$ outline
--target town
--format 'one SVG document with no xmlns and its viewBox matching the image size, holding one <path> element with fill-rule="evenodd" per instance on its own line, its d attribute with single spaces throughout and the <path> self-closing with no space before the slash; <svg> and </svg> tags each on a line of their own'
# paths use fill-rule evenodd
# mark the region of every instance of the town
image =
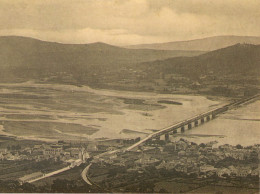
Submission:
<svg viewBox="0 0 260 194">
<path fill-rule="evenodd" d="M 243 181 L 243 187 L 251 189 L 257 189 L 259 177 L 259 160 L 260 144 L 244 147 L 240 145 L 233 146 L 227 144 L 218 146 L 216 141 L 198 144 L 188 141 L 183 138 L 174 138 L 164 139 L 166 140 L 154 139 L 150 140 L 130 151 L 115 151 L 118 150 L 123 150 L 134 143 L 139 141 L 141 138 L 131 139 L 102 140 L 97 142 L 85 142 L 59 141 L 56 143 L 40 143 L 29 146 L 20 146 L 19 144 L 0 149 L 0 155 L 1 171 L 5 172 L 0 175 L 1 180 L 16 179 L 20 184 L 38 182 L 46 176 L 56 171 L 63 173 L 60 169 L 64 169 L 68 172 L 75 167 L 80 166 L 85 166 L 90 163 L 92 164 L 87 174 L 88 178 L 94 183 L 100 186 L 105 191 L 114 191 L 118 192 L 122 191 L 151 192 L 160 192 L 159 182 L 164 179 L 177 178 L 182 181 L 191 178 L 195 181 L 199 179 L 201 183 L 196 182 L 190 187 L 182 189 L 186 192 L 205 184 L 208 180 L 217 179 L 232 187 L 241 186 L 241 181 Z M 146 187 L 139 185 L 135 185 L 141 181 L 146 181 Z M 103 153 L 111 153 L 100 156 Z"/>
<path fill-rule="evenodd" d="M 99 154 L 105 152 L 120 148 L 126 146 L 128 146 L 135 142 L 140 140 L 140 138 L 124 140 L 105 140 L 97 142 L 90 142 L 86 141 L 82 142 L 76 141 L 59 141 L 55 143 L 39 142 L 33 142 L 30 146 L 24 145 L 24 143 L 19 144 L 20 141 L 15 141 L 16 143 L 12 145 L 0 146 L 0 163 L 1 165 L 0 172 L 5 172 L 0 174 L 0 180 L 6 180 L 13 179 L 18 180 L 21 184 L 27 182 L 31 182 L 35 181 L 39 179 L 39 177 L 44 178 L 49 172 L 51 176 L 53 172 L 60 173 L 60 169 L 68 170 L 85 162 L 89 160 L 94 156 Z"/>
<path fill-rule="evenodd" d="M 260 145 L 256 145 L 245 147 L 239 145 L 233 146 L 228 144 L 215 147 L 216 141 L 212 142 L 197 144 L 181 138 L 177 141 L 152 140 L 135 150 L 123 153 L 119 153 L 105 157 L 95 163 L 91 168 L 89 172 L 90 179 L 96 183 L 101 185 L 102 188 L 115 188 L 115 191 L 133 191 L 133 186 L 134 185 L 142 180 L 152 180 L 154 182 L 167 177 L 176 177 L 185 179 L 189 177 L 196 179 L 206 180 L 214 177 L 225 180 L 232 178 L 233 179 L 232 186 L 240 185 L 235 180 L 255 179 L 255 185 L 243 185 L 246 187 L 258 188 L 259 168 L 259 157 Z M 152 183 L 149 183 L 147 192 L 154 192 L 154 188 L 151 188 Z M 134 190 L 137 192 L 144 192 L 143 190 Z"/>
<path fill-rule="evenodd" d="M 14 137 L 1 136 L 2 141 L 0 144 L 0 157 L 1 169 L 0 180 L 10 180 L 14 181 L 18 188 L 29 184 L 29 188 L 33 185 L 38 193 L 37 186 L 44 184 L 44 186 L 49 185 L 48 192 L 61 191 L 52 189 L 56 186 L 49 186 L 61 177 L 66 180 L 68 177 L 63 174 L 77 174 L 72 176 L 72 185 L 77 184 L 77 187 L 84 188 L 87 184 L 90 192 L 169 192 L 190 192 L 206 186 L 218 185 L 222 187 L 242 188 L 252 190 L 259 189 L 259 160 L 260 144 L 255 144 L 250 146 L 219 144 L 218 140 L 201 143 L 196 143 L 189 140 L 182 135 L 185 131 L 185 124 L 190 131 L 193 125 L 196 127 L 212 120 L 219 114 L 260 97 L 256 95 L 214 109 L 177 123 L 157 131 L 143 138 L 139 137 L 127 139 L 114 139 L 102 138 L 93 140 L 85 139 L 85 141 L 73 140 L 60 140 L 48 142 L 44 141 L 29 141 L 18 139 Z M 172 180 L 177 184 L 184 184 L 184 187 L 176 186 L 177 190 L 160 184 L 161 180 Z"/>
</svg>

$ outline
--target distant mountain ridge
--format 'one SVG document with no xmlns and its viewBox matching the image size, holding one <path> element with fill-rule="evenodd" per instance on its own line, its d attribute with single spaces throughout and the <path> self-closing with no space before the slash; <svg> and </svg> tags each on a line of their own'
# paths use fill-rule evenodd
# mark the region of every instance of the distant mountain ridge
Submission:
<svg viewBox="0 0 260 194">
<path fill-rule="evenodd" d="M 146 44 L 134 45 L 126 46 L 126 48 L 139 49 L 146 49 L 165 50 L 190 50 L 211 51 L 216 50 L 222 48 L 223 48 L 236 44 L 240 43 L 255 44 L 260 44 L 260 37 L 254 36 L 214 36 L 216 37 L 211 37 L 199 39 L 184 41 L 179 41 L 164 43 Z"/>
<path fill-rule="evenodd" d="M 14 36 L 5 36 L 0 38 L 0 81 L 3 79 L 11 80 L 18 77 L 29 78 L 37 78 L 60 72 L 72 74 L 76 77 L 80 73 L 85 72 L 86 75 L 99 74 L 99 72 L 109 71 L 120 67 L 149 61 L 166 59 L 171 57 L 182 56 L 195 56 L 204 52 L 192 51 L 161 51 L 146 49 L 129 49 L 118 47 L 103 43 L 81 44 L 64 44 L 52 42 L 41 41 L 36 39 Z"/>
<path fill-rule="evenodd" d="M 11 65 L 16 66 L 23 62 L 28 62 L 27 65 L 34 65 L 31 63 L 35 63 L 35 60 L 39 59 L 38 63 L 41 63 L 40 59 L 43 59 L 45 61 L 45 65 L 48 65 L 47 62 L 53 63 L 58 62 L 64 63 L 63 66 L 71 62 L 80 63 L 84 61 L 85 65 L 90 64 L 94 65 L 111 64 L 117 63 L 119 60 L 121 64 L 130 63 L 134 63 L 147 61 L 151 61 L 159 59 L 165 59 L 170 57 L 183 56 L 192 56 L 204 53 L 199 51 L 158 51 L 147 49 L 128 49 L 110 45 L 105 43 L 100 42 L 87 44 L 64 44 L 52 42 L 41 41 L 36 39 L 22 37 L 11 36 L 7 37 L 0 37 L 0 67 L 2 66 Z M 12 60 L 12 64 L 9 64 L 9 60 Z M 3 59 L 4 59 L 6 63 L 3 63 Z"/>
<path fill-rule="evenodd" d="M 19 37 L 0 37 L 0 82 L 22 82 L 30 80 L 42 81 L 45 83 L 61 83 L 81 85 L 85 84 L 94 87 L 104 87 L 135 88 L 140 84 L 140 90 L 143 89 L 142 82 L 149 82 L 148 90 L 163 74 L 173 77 L 173 81 L 176 74 L 183 78 L 179 82 L 186 84 L 185 79 L 189 83 L 200 80 L 201 77 L 206 77 L 213 85 L 219 83 L 227 83 L 235 81 L 239 83 L 244 82 L 249 82 L 256 85 L 257 81 L 260 76 L 260 45 L 244 44 L 237 44 L 209 52 L 185 51 L 154 50 L 150 49 L 130 49 L 122 48 L 102 43 L 82 44 L 84 45 L 72 44 L 64 44 L 41 41 L 34 39 Z M 167 84 L 175 84 L 170 82 Z"/>
</svg>

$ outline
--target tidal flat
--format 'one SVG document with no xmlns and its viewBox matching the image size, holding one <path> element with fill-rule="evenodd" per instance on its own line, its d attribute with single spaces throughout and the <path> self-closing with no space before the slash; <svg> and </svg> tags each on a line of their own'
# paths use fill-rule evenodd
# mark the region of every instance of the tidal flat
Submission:
<svg viewBox="0 0 260 194">
<path fill-rule="evenodd" d="M 157 130 L 170 125 L 174 123 L 210 109 L 222 105 L 227 102 L 221 101 L 210 100 L 203 96 L 176 95 L 170 94 L 161 94 L 145 92 L 134 92 L 110 90 L 94 89 L 87 86 L 80 87 L 68 85 L 54 84 L 42 84 L 31 82 L 24 83 L 4 84 L 0 84 L 0 124 L 2 127 L 2 133 L 7 133 L 21 138 L 36 139 L 42 138 L 47 139 L 85 139 L 108 138 L 129 138 L 143 136 L 149 131 Z M 160 104 L 161 101 L 171 101 L 178 102 L 178 105 L 168 104 Z M 125 129 L 136 131 L 136 133 L 121 133 Z"/>
</svg>

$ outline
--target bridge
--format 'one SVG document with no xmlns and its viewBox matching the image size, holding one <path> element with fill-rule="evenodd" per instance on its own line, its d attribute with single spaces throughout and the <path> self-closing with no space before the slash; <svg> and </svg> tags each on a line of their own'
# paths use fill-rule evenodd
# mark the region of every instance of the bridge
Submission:
<svg viewBox="0 0 260 194">
<path fill-rule="evenodd" d="M 258 93 L 257 95 L 234 102 L 215 109 L 211 110 L 208 111 L 184 120 L 162 129 L 156 132 L 149 135 L 143 139 L 127 148 L 123 149 L 119 149 L 102 153 L 93 157 L 97 160 L 101 158 L 102 158 L 102 156 L 114 154 L 118 152 L 122 152 L 129 151 L 152 139 L 156 138 L 157 139 L 161 137 L 159 136 L 165 135 L 165 137 L 166 141 L 169 137 L 169 133 L 173 133 L 174 134 L 178 132 L 176 131 L 180 128 L 181 132 L 185 132 L 185 125 L 188 130 L 192 129 L 193 126 L 198 126 L 200 121 L 200 124 L 203 124 L 204 122 L 208 122 L 216 117 L 217 115 L 234 108 L 242 104 L 252 101 L 260 96 Z M 93 163 L 91 163 L 82 171 L 81 175 L 83 179 L 87 184 L 92 185 L 92 184 L 90 180 L 87 176 L 88 171 Z"/>
<path fill-rule="evenodd" d="M 153 139 L 160 139 L 160 136 L 165 135 L 165 140 L 169 140 L 169 134 L 172 133 L 174 134 L 178 132 L 177 130 L 180 129 L 180 132 L 185 132 L 185 128 L 189 130 L 193 128 L 191 127 L 196 127 L 200 124 L 205 124 L 203 123 L 208 122 L 213 119 L 219 114 L 223 113 L 240 105 L 246 103 L 255 99 L 259 97 L 260 95 L 258 94 L 251 97 L 236 101 L 218 108 L 213 109 L 208 111 L 184 120 L 162 129 L 156 132 L 149 135 L 143 139 L 129 147 L 124 151 L 129 151 L 137 147 L 147 141 Z"/>
</svg>

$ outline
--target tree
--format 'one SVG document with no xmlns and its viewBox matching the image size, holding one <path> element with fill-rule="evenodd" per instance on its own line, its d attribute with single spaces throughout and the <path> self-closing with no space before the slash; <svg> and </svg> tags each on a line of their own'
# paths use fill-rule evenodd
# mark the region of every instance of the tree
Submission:
<svg viewBox="0 0 260 194">
<path fill-rule="evenodd" d="M 242 147 L 239 143 L 237 146 L 236 144 L 236 148 L 239 149 L 243 149 L 243 145 Z"/>
<path fill-rule="evenodd" d="M 29 193 L 33 193 L 37 191 L 36 189 L 37 189 L 35 185 L 28 183 L 23 183 L 25 184 L 21 185 L 21 188 L 23 192 Z"/>
<path fill-rule="evenodd" d="M 69 192 L 69 184 L 68 180 L 62 179 L 57 179 L 55 180 L 54 180 L 52 185 L 51 188 L 51 192 L 67 192 L 65 193 Z"/>
<path fill-rule="evenodd" d="M 207 146 L 203 143 L 202 142 L 199 146 L 203 148 L 205 148 Z"/>
<path fill-rule="evenodd" d="M 146 193 L 152 193 L 154 190 L 155 184 L 153 182 L 149 181 L 150 182 L 145 181 L 141 181 L 139 184 L 138 189 L 139 192 Z"/>
<path fill-rule="evenodd" d="M 169 193 L 166 189 L 162 188 L 159 190 L 159 193 Z"/>
</svg>

